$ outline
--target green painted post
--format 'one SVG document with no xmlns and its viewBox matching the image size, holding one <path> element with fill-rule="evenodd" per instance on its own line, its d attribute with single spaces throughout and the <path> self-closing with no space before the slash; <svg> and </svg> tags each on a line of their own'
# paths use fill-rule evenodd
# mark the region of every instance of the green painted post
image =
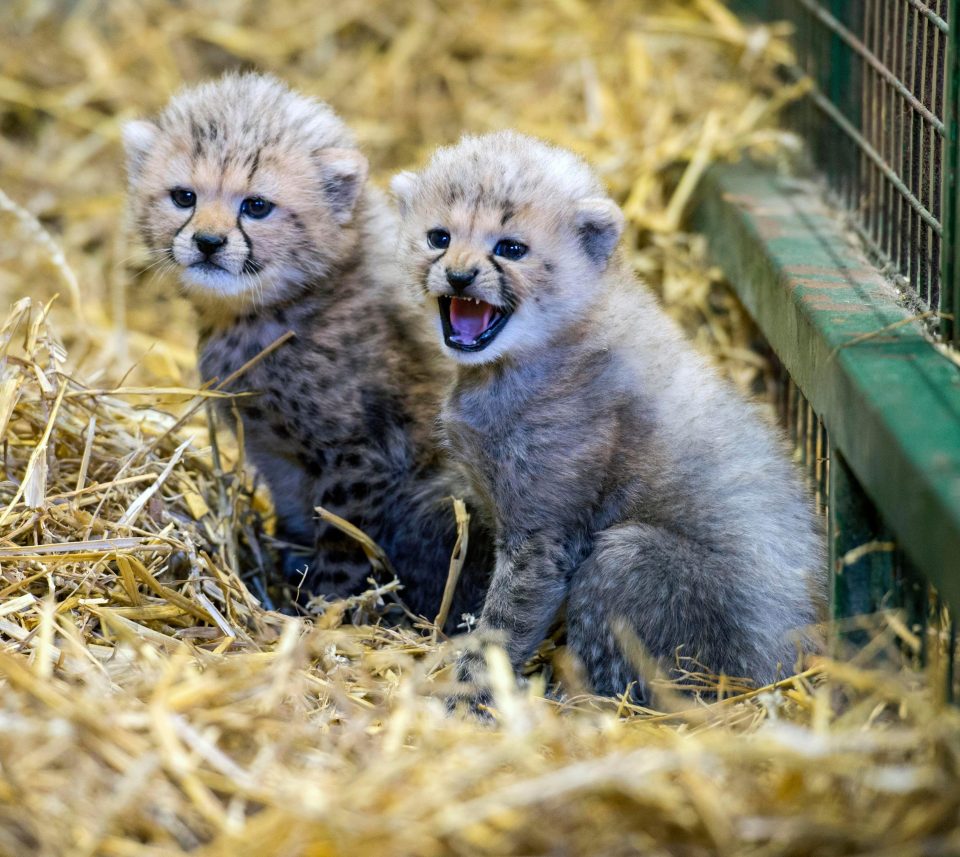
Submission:
<svg viewBox="0 0 960 857">
<path fill-rule="evenodd" d="M 830 506 L 828 522 L 830 565 L 832 573 L 831 605 L 834 620 L 874 612 L 889 605 L 888 598 L 894 587 L 894 556 L 891 537 L 839 451 L 834 448 L 831 452 L 830 481 Z M 847 638 L 859 644 L 867 642 L 867 633 L 860 631 L 849 634 Z"/>
<path fill-rule="evenodd" d="M 954 653 L 957 653 L 957 628 L 958 622 L 956 618 L 951 618 L 948 630 L 948 642 L 946 648 L 948 653 L 944 677 L 945 693 L 945 697 L 946 701 L 952 703 L 957 701 L 957 690 L 955 684 L 956 666 Z"/>
<path fill-rule="evenodd" d="M 773 0 L 731 0 L 730 5 L 731 9 L 737 14 L 746 18 L 763 21 L 768 20 L 772 17 L 772 10 Z"/>
</svg>

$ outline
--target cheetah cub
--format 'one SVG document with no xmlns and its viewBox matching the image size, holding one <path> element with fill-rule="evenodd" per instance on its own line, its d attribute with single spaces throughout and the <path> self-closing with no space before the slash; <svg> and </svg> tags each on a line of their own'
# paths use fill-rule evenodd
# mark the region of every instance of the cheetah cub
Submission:
<svg viewBox="0 0 960 857">
<path fill-rule="evenodd" d="M 308 548 L 307 560 L 288 551 L 284 563 L 295 581 L 309 563 L 306 590 L 343 596 L 362 590 L 371 567 L 354 541 L 315 519 L 314 508 L 320 504 L 362 528 L 387 551 L 405 587 L 403 598 L 415 612 L 432 618 L 439 606 L 456 535 L 449 495 L 463 496 L 457 472 L 448 464 L 434 436 L 440 396 L 449 377 L 420 322 L 418 308 L 396 284 L 396 221 L 381 194 L 366 184 L 367 162 L 344 124 L 327 105 L 295 93 L 272 77 L 251 74 L 227 77 L 180 92 L 154 121 L 132 121 L 124 129 L 132 213 L 137 229 L 151 251 L 175 266 L 200 320 L 200 370 L 204 380 L 225 379 L 288 331 L 295 334 L 229 387 L 258 394 L 237 399 L 247 454 L 272 491 L 281 540 Z M 482 595 L 472 569 L 484 562 L 484 534 L 474 527 L 472 543 L 473 566 L 464 569 L 459 609 L 479 608 Z"/>
<path fill-rule="evenodd" d="M 441 411 L 447 443 L 488 505 L 495 524 L 496 563 L 478 629 L 481 639 L 499 638 L 516 669 L 525 663 L 565 604 L 568 643 L 597 694 L 619 694 L 641 677 L 623 642 L 637 639 L 668 673 L 680 654 L 718 672 L 766 684 L 794 665 L 798 645 L 815 645 L 804 630 L 818 619 L 824 588 L 821 536 L 810 504 L 776 432 L 695 352 L 648 292 L 639 286 L 616 250 L 624 218 L 585 162 L 568 152 L 510 131 L 465 139 L 435 153 L 421 174 L 401 173 L 392 181 L 402 216 L 400 252 L 406 274 L 432 312 L 443 349 L 457 364 L 456 381 Z M 482 655 L 468 651 L 458 663 L 458 677 L 478 688 L 472 702 L 483 702 Z"/>
</svg>

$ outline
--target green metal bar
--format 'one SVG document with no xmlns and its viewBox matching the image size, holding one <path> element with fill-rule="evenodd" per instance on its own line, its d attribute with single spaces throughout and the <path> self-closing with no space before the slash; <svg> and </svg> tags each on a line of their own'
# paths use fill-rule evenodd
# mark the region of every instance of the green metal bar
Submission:
<svg viewBox="0 0 960 857">
<path fill-rule="evenodd" d="M 746 164 L 712 169 L 702 184 L 695 225 L 707 234 L 713 254 L 784 365 L 826 425 L 832 442 L 894 533 L 898 544 L 950 604 L 960 607 L 960 370 L 926 340 L 921 325 L 910 320 L 900 305 L 898 293 L 847 239 L 847 232 L 814 189 L 793 180 L 780 180 L 769 171 Z"/>
<path fill-rule="evenodd" d="M 838 619 L 874 612 L 886 606 L 883 599 L 894 587 L 893 549 L 889 547 L 890 537 L 864 492 L 841 455 L 835 448 L 831 453 L 830 492 L 831 500 L 828 522 L 830 567 L 832 572 L 831 603 L 833 618 Z M 865 643 L 870 636 L 865 632 L 854 632 L 847 636 L 852 642 Z"/>
<path fill-rule="evenodd" d="M 953 320 L 947 320 L 945 327 L 946 335 L 960 345 L 960 43 L 957 33 L 960 28 L 960 0 L 948 0 L 948 21 L 953 25 L 953 33 L 948 36 L 946 54 L 945 145 L 943 171 L 942 200 L 944 228 L 941 254 L 941 295 L 940 306 L 942 310 L 953 314 Z"/>
</svg>

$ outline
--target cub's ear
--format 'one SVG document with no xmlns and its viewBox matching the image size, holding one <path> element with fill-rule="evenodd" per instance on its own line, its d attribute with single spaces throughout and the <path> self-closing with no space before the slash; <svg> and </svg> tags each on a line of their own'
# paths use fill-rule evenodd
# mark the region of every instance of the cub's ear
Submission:
<svg viewBox="0 0 960 857">
<path fill-rule="evenodd" d="M 335 219 L 340 225 L 350 221 L 356 204 L 368 173 L 368 161 L 359 151 L 352 149 L 328 148 L 315 152 L 320 165 L 324 193 L 331 207 Z"/>
<path fill-rule="evenodd" d="M 406 214 L 409 209 L 416 189 L 417 181 L 417 175 L 409 171 L 403 171 L 394 176 L 390 184 L 391 189 L 396 200 L 401 214 Z"/>
<path fill-rule="evenodd" d="M 153 123 L 146 120 L 133 120 L 125 123 L 122 127 L 122 138 L 126 156 L 127 169 L 129 178 L 133 179 L 139 175 L 148 156 L 159 134 L 159 128 Z"/>
<path fill-rule="evenodd" d="M 624 216 L 619 207 L 609 198 L 584 198 L 577 203 L 574 222 L 582 249 L 593 262 L 601 267 L 605 267 L 618 242 L 624 226 Z"/>
</svg>

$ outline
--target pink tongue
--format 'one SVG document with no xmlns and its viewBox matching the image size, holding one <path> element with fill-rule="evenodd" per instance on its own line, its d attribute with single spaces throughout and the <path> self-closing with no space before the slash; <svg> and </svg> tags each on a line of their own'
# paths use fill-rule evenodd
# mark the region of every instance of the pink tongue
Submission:
<svg viewBox="0 0 960 857">
<path fill-rule="evenodd" d="M 494 307 L 486 302 L 475 303 L 471 300 L 454 299 L 450 303 L 450 321 L 454 334 L 452 338 L 461 343 L 468 344 L 473 342 L 489 327 L 494 315 Z"/>
</svg>

